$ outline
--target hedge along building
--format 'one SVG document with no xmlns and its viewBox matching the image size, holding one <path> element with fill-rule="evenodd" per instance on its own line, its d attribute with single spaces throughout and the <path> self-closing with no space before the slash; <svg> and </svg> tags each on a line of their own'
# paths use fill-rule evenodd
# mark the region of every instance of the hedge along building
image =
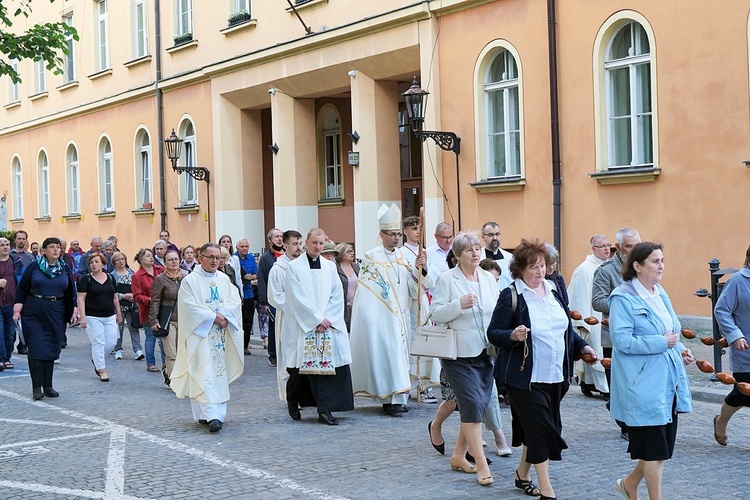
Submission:
<svg viewBox="0 0 750 500">
<path fill-rule="evenodd" d="M 522 236 L 560 242 L 566 277 L 585 256 L 589 236 L 602 231 L 612 239 L 619 226 L 635 226 L 644 238 L 665 242 L 668 264 L 665 283 L 680 313 L 708 314 L 707 304 L 692 297 L 693 289 L 707 285 L 706 260 L 717 255 L 727 264 L 738 264 L 747 242 L 732 228 L 743 227 L 748 131 L 748 8 L 737 1 L 724 2 L 720 13 L 707 2 L 624 2 L 488 0 L 398 1 L 310 0 L 296 6 L 311 35 L 283 2 L 107 1 L 78 0 L 37 5 L 29 22 L 68 19 L 81 33 L 61 78 L 24 61 L 18 63 L 24 84 L 0 86 L 6 104 L 0 114 L 0 150 L 9 188 L 10 229 L 24 228 L 36 239 L 52 233 L 86 241 L 91 234 L 119 235 L 121 248 L 131 253 L 140 245 L 151 245 L 163 223 L 178 244 L 199 243 L 224 233 L 248 237 L 254 250 L 262 246 L 267 228 L 325 228 L 334 241 L 355 241 L 360 252 L 376 243 L 378 205 L 384 202 L 400 203 L 406 216 L 425 206 L 428 235 L 438 221 L 457 219 L 457 176 L 463 228 L 477 228 L 486 220 L 499 221 L 505 247 L 513 247 Z M 455 157 L 429 140 L 422 145 L 408 129 L 401 96 L 415 75 L 430 93 L 424 129 L 455 132 L 461 139 L 461 171 L 456 176 Z M 173 172 L 161 143 L 173 129 L 185 141 L 180 165 L 205 166 L 212 172 L 210 185 Z M 360 153 L 359 167 L 346 165 L 349 150 Z M 559 140 L 550 125 L 558 110 Z M 560 181 L 553 185 L 553 164 L 560 166 Z M 554 27 L 555 54 L 550 45 L 549 26 Z M 720 192 L 729 203 L 714 202 Z M 357 131 L 356 144 L 347 136 Z"/>
</svg>

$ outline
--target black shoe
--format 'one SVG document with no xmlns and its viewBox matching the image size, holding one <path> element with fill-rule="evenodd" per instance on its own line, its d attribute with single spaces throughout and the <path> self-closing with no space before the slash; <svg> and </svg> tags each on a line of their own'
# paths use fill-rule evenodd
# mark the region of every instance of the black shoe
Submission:
<svg viewBox="0 0 750 500">
<path fill-rule="evenodd" d="M 276 357 L 269 357 L 268 362 L 271 367 L 276 367 L 277 365 L 277 361 Z"/>
<path fill-rule="evenodd" d="M 41 387 L 37 387 L 39 388 L 33 388 L 33 400 L 40 400 L 44 398 L 44 395 Z"/>
<path fill-rule="evenodd" d="M 605 392 L 603 392 L 599 395 L 607 402 L 611 401 L 610 400 L 610 394 Z"/>
<path fill-rule="evenodd" d="M 445 453 L 445 442 L 441 443 L 442 444 L 437 445 L 432 441 L 431 430 L 431 426 L 433 422 L 432 421 L 428 423 L 428 431 L 430 439 L 431 444 L 437 452 L 444 456 Z"/>
<path fill-rule="evenodd" d="M 288 408 L 288 412 L 290 416 L 293 420 L 298 421 L 301 419 L 301 415 L 297 403 L 287 402 Z"/>
<path fill-rule="evenodd" d="M 387 414 L 393 417 L 401 417 L 401 414 L 407 412 L 405 406 L 400 404 L 383 404 L 383 411 Z"/>
<path fill-rule="evenodd" d="M 59 393 L 50 386 L 51 387 L 45 387 L 43 391 L 46 396 L 53 398 L 59 397 Z"/>
<path fill-rule="evenodd" d="M 170 386 L 170 377 L 168 376 L 166 371 L 166 367 L 163 367 L 161 371 L 161 373 L 164 379 L 164 384 L 168 386 Z"/>
<path fill-rule="evenodd" d="M 474 457 L 467 451 L 465 457 L 468 461 L 472 463 L 476 463 L 476 461 Z M 487 464 L 489 465 L 493 462 L 490 459 L 486 457 Z"/>
<path fill-rule="evenodd" d="M 199 424 L 204 425 L 208 425 L 208 421 L 205 419 L 199 419 L 198 422 Z"/>
<path fill-rule="evenodd" d="M 592 398 L 595 397 L 593 393 L 591 387 L 593 387 L 589 384 L 581 384 L 580 386 L 581 392 L 584 396 Z"/>
<path fill-rule="evenodd" d="M 628 431 L 621 431 L 621 438 L 624 440 L 629 441 L 629 435 Z"/>
<path fill-rule="evenodd" d="M 330 412 L 325 412 L 323 413 L 319 413 L 319 420 L 318 418 L 319 423 L 322 423 L 328 425 L 335 426 L 339 425 L 339 424 L 338 420 L 334 418 Z"/>
<path fill-rule="evenodd" d="M 61 348 L 64 349 L 67 347 L 67 343 L 65 342 L 64 341 L 61 345 Z"/>
<path fill-rule="evenodd" d="M 17 353 L 21 355 L 27 355 L 28 353 L 28 349 L 26 346 L 22 346 L 20 344 L 17 348 Z"/>
<path fill-rule="evenodd" d="M 217 432 L 221 430 L 223 425 L 221 421 L 217 419 L 213 419 L 208 422 L 208 426 L 209 432 L 213 433 Z"/>
</svg>

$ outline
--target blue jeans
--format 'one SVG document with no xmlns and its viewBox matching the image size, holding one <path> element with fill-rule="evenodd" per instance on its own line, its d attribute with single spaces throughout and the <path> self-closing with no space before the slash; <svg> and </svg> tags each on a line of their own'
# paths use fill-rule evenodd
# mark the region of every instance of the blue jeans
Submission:
<svg viewBox="0 0 750 500">
<path fill-rule="evenodd" d="M 145 352 L 147 367 L 149 366 L 156 365 L 155 356 L 155 348 L 157 340 L 160 348 L 162 365 L 165 365 L 166 358 L 162 341 L 153 336 L 153 332 L 151 328 L 147 326 L 144 326 L 145 338 Z"/>
<path fill-rule="evenodd" d="M 13 349 L 15 338 L 15 324 L 13 320 L 13 305 L 6 306 L 0 306 L 0 362 L 6 362 L 10 361 Z"/>
</svg>

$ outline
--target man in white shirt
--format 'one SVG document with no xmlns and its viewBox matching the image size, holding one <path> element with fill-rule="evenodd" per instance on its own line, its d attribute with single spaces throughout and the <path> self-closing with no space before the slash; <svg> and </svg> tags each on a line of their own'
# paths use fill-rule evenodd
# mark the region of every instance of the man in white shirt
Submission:
<svg viewBox="0 0 750 500">
<path fill-rule="evenodd" d="M 434 284 L 442 272 L 448 271 L 447 259 L 447 255 L 451 247 L 454 235 L 452 227 L 447 222 L 442 222 L 437 225 L 434 236 L 436 240 L 436 244 L 432 245 L 426 249 L 427 253 L 428 273 Z"/>
<path fill-rule="evenodd" d="M 500 248 L 501 242 L 501 232 L 499 224 L 493 221 L 488 221 L 482 227 L 482 235 L 485 246 L 483 250 L 482 258 L 489 258 L 495 261 L 500 267 L 502 271 L 498 283 L 499 289 L 501 290 L 509 286 L 512 281 L 511 275 L 509 269 L 509 265 L 513 258 L 512 254 Z"/>
</svg>

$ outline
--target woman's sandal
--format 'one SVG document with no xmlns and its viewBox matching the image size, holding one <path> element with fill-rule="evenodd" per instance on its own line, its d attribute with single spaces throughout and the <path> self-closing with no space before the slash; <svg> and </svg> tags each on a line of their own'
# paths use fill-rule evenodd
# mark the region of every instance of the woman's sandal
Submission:
<svg viewBox="0 0 750 500">
<path fill-rule="evenodd" d="M 521 489 L 529 496 L 540 496 L 541 490 L 530 480 L 522 480 L 519 474 L 517 469 L 515 472 L 515 486 L 520 489 Z"/>
<path fill-rule="evenodd" d="M 4 368 L 7 369 L 13 369 L 15 368 L 13 364 L 10 362 L 5 362 L 4 364 Z"/>
</svg>

